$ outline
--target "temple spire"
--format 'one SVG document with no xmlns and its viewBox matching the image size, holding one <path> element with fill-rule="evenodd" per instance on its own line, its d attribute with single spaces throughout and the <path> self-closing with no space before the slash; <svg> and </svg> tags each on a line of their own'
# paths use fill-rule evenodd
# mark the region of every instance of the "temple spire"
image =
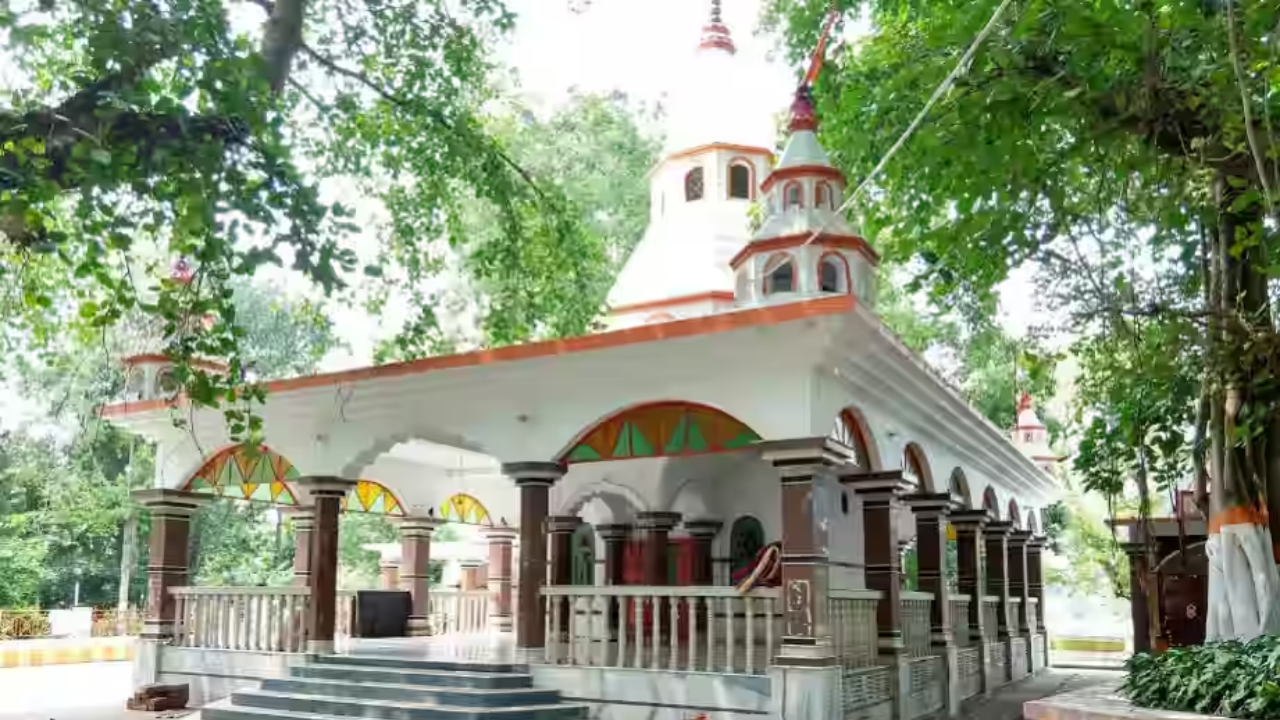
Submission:
<svg viewBox="0 0 1280 720">
<path fill-rule="evenodd" d="M 705 50 L 716 49 L 724 50 L 732 54 L 736 53 L 736 48 L 734 44 L 728 27 L 723 22 L 721 10 L 721 0 L 711 0 L 710 18 L 708 22 L 702 29 L 700 48 Z"/>
</svg>

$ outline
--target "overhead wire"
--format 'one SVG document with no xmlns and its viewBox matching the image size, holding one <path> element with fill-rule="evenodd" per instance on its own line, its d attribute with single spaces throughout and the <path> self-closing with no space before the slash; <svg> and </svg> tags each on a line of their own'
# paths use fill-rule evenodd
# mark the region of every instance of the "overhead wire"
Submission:
<svg viewBox="0 0 1280 720">
<path fill-rule="evenodd" d="M 883 170 L 891 159 L 919 128 L 937 101 L 952 88 L 957 79 L 966 71 L 969 64 L 979 48 L 993 30 L 1012 0 L 1003 0 L 982 29 L 976 36 L 949 74 L 937 87 L 926 103 L 910 124 L 872 170 L 839 207 L 833 215 L 840 216 L 853 205 L 868 186 Z M 826 231 L 827 227 L 825 221 L 818 229 L 814 230 L 802 245 L 808 245 Z"/>
</svg>

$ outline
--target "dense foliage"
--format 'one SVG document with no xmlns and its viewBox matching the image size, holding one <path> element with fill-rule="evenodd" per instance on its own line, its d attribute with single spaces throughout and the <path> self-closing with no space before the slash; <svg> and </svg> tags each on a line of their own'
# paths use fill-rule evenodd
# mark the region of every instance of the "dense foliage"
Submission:
<svg viewBox="0 0 1280 720">
<path fill-rule="evenodd" d="M 1247 643 L 1232 641 L 1172 649 L 1160 654 L 1137 654 L 1128 661 L 1128 675 L 1121 689 L 1138 706 L 1254 720 L 1266 720 L 1280 716 L 1280 636 L 1263 636 Z"/>
</svg>

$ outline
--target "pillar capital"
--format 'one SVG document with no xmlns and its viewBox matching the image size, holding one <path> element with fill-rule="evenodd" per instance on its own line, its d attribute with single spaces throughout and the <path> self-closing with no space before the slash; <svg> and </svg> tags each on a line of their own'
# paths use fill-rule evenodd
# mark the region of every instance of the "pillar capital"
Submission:
<svg viewBox="0 0 1280 720">
<path fill-rule="evenodd" d="M 594 529 L 597 535 L 606 541 L 610 541 L 625 540 L 629 538 L 634 528 L 634 525 L 623 523 L 611 523 L 594 526 Z"/>
<path fill-rule="evenodd" d="M 903 472 L 899 469 L 886 471 L 849 473 L 839 475 L 840 483 L 849 487 L 856 493 L 860 495 L 866 503 L 897 503 L 913 485 L 903 477 Z"/>
<path fill-rule="evenodd" d="M 987 510 L 977 510 L 967 509 L 952 512 L 949 517 L 951 524 L 961 530 L 982 529 L 986 527 L 993 519 Z"/>
<path fill-rule="evenodd" d="M 566 474 L 568 468 L 564 463 L 540 461 L 502 463 L 501 472 L 515 482 L 517 486 L 536 485 L 551 486 Z"/>
<path fill-rule="evenodd" d="M 1031 531 L 1019 530 L 1011 530 L 1008 535 L 1008 541 L 1011 547 L 1019 546 L 1022 547 L 1029 547 L 1033 537 Z"/>
<path fill-rule="evenodd" d="M 402 537 L 431 537 L 436 529 L 447 523 L 443 520 L 432 516 L 404 516 L 394 519 Z"/>
<path fill-rule="evenodd" d="M 518 536 L 520 529 L 506 525 L 492 526 L 482 527 L 480 531 L 481 536 L 488 540 L 490 544 L 499 543 L 513 543 Z"/>
<path fill-rule="evenodd" d="M 714 538 L 720 531 L 723 527 L 724 523 L 718 520 L 705 518 L 703 519 L 684 520 L 683 525 L 684 530 L 692 537 L 696 539 L 704 539 L 709 540 Z"/>
<path fill-rule="evenodd" d="M 949 493 L 922 493 L 906 494 L 903 499 L 917 517 L 944 516 L 950 516 L 957 507 L 955 500 Z"/>
<path fill-rule="evenodd" d="M 358 481 L 332 476 L 307 476 L 296 479 L 295 484 L 307 491 L 311 498 L 324 497 L 345 497 L 356 485 Z"/>
<path fill-rule="evenodd" d="M 280 508 L 281 512 L 284 516 L 289 518 L 297 532 L 305 532 L 309 531 L 313 528 L 315 519 L 315 510 L 313 506 L 309 505 L 299 505 L 295 506 L 287 506 Z"/>
<path fill-rule="evenodd" d="M 638 526 L 644 530 L 659 530 L 668 532 L 676 527 L 680 522 L 682 517 L 680 513 L 659 511 L 646 511 L 638 513 L 636 517 Z"/>
<path fill-rule="evenodd" d="M 211 500 L 213 496 L 163 488 L 152 488 L 132 491 L 131 495 L 135 502 L 153 513 L 158 513 L 168 516 L 183 516 L 188 517 Z"/>
<path fill-rule="evenodd" d="M 847 463 L 848 452 L 837 442 L 828 437 L 809 437 L 757 443 L 755 447 L 759 448 L 762 459 L 770 463 L 782 473 L 783 478 L 808 476 L 826 469 L 835 469 Z"/>
<path fill-rule="evenodd" d="M 1012 523 L 1005 521 L 990 521 L 985 528 L 985 535 L 988 537 L 1008 537 L 1014 530 Z"/>
<path fill-rule="evenodd" d="M 584 522 L 577 516 L 547 516 L 545 525 L 547 534 L 572 534 Z"/>
<path fill-rule="evenodd" d="M 1042 550 L 1047 545 L 1048 541 L 1047 537 L 1038 535 L 1034 535 L 1027 541 L 1027 547 L 1029 552 L 1037 552 Z"/>
</svg>

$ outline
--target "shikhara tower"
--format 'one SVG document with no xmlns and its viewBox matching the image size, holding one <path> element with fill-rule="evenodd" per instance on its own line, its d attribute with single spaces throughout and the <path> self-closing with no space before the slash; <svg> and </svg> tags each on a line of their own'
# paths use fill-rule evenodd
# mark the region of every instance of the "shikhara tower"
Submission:
<svg viewBox="0 0 1280 720">
<path fill-rule="evenodd" d="M 846 186 L 844 175 L 832 166 L 816 135 L 818 120 L 806 86 L 799 89 L 791 105 L 784 149 L 775 164 L 773 118 L 750 109 L 744 89 L 752 87 L 749 69 L 738 60 L 732 34 L 720 15 L 719 1 L 713 3 L 682 92 L 677 95 L 663 156 L 651 174 L 651 220 L 645 235 L 625 265 L 608 297 L 610 329 L 632 327 L 832 294 L 851 294 L 867 305 L 874 300 L 874 279 L 878 256 L 839 213 Z M 760 221 L 753 233 L 752 208 L 759 207 Z"/>
</svg>

